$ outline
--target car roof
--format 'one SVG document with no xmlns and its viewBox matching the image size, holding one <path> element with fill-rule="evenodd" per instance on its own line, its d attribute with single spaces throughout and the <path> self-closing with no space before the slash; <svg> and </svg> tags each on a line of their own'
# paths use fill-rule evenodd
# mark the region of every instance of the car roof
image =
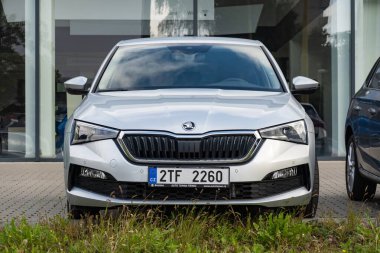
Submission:
<svg viewBox="0 0 380 253">
<path fill-rule="evenodd" d="M 234 38 L 212 37 L 167 37 L 165 38 L 149 38 L 133 39 L 121 41 L 116 45 L 120 47 L 131 45 L 141 45 L 164 44 L 182 44 L 180 43 L 186 44 L 190 43 L 199 44 L 197 43 L 204 44 L 226 44 L 239 45 L 260 46 L 264 45 L 259 41 L 255 40 L 243 39 Z"/>
</svg>

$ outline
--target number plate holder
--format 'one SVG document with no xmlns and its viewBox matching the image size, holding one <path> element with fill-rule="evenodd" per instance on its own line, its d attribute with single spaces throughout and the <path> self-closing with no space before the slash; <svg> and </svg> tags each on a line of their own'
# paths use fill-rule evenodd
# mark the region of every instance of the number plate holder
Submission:
<svg viewBox="0 0 380 253">
<path fill-rule="evenodd" d="M 182 168 L 157 167 L 151 166 L 153 167 L 148 167 L 148 185 L 151 187 L 195 187 L 199 188 L 203 187 L 214 188 L 225 188 L 229 186 L 230 180 L 230 169 L 225 167 L 219 168 L 194 168 L 180 167 Z"/>
</svg>

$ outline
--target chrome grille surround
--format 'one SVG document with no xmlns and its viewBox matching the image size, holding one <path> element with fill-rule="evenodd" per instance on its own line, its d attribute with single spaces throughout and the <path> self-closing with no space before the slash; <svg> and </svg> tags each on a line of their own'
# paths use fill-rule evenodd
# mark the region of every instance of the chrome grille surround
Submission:
<svg viewBox="0 0 380 253">
<path fill-rule="evenodd" d="M 146 165 L 149 164 L 155 165 L 162 164 L 182 165 L 183 164 L 225 164 L 223 165 L 244 163 L 250 160 L 256 152 L 262 141 L 260 134 L 256 131 L 249 130 L 247 131 L 214 131 L 201 134 L 175 134 L 163 131 L 121 131 L 117 139 L 117 142 L 128 160 L 134 163 Z M 204 147 L 208 144 L 206 140 L 211 140 L 217 138 L 221 139 L 225 138 L 227 140 L 223 144 L 225 145 L 228 140 L 236 140 L 236 137 L 242 137 L 242 136 L 250 138 L 251 145 L 244 150 L 246 151 L 235 157 L 226 157 L 223 153 L 219 153 L 218 157 L 203 155 L 190 155 L 192 154 L 196 154 L 201 145 Z M 164 155 L 161 158 L 159 154 L 153 155 L 153 149 L 157 148 L 153 142 L 149 143 L 150 149 L 141 149 L 139 150 L 146 153 L 145 157 L 138 156 L 125 141 L 130 141 L 133 137 L 137 138 L 148 137 L 152 137 L 163 138 L 169 140 L 174 144 L 176 148 L 175 150 L 171 149 L 170 152 L 174 152 L 179 153 L 181 150 L 184 155 Z M 181 142 L 188 142 L 184 147 L 179 147 Z M 193 149 L 192 153 L 186 153 L 187 149 Z M 154 152 L 167 152 L 167 150 L 163 151 L 157 150 Z M 147 144 L 143 147 L 148 147 L 148 142 Z M 171 146 L 167 142 L 166 145 Z M 228 150 L 224 149 L 224 153 Z M 220 139 L 218 143 L 222 142 Z"/>
</svg>

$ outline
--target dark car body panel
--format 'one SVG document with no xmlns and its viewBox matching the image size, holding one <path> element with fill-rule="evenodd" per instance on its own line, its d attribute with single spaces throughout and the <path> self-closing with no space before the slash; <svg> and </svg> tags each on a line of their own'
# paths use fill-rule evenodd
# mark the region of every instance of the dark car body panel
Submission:
<svg viewBox="0 0 380 253">
<path fill-rule="evenodd" d="M 378 71 L 380 67 L 380 57 L 374 65 L 361 89 L 355 94 L 351 101 L 347 116 L 346 125 L 346 142 L 349 135 L 350 130 L 354 136 L 357 148 L 357 157 L 360 169 L 363 175 L 380 182 L 380 87 L 375 87 L 371 86 L 376 70 Z"/>
</svg>

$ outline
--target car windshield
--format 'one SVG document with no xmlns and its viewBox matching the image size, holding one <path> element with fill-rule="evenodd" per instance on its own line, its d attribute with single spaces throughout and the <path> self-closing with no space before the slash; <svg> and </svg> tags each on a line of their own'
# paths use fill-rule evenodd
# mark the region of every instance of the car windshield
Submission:
<svg viewBox="0 0 380 253">
<path fill-rule="evenodd" d="M 268 91 L 283 91 L 281 84 L 269 60 L 261 48 L 257 46 L 231 45 L 214 44 L 171 44 L 165 45 L 123 46 L 118 48 L 108 65 L 102 76 L 97 88 L 97 92 L 109 91 L 144 90 L 178 88 L 201 88 L 247 90 Z"/>
</svg>

